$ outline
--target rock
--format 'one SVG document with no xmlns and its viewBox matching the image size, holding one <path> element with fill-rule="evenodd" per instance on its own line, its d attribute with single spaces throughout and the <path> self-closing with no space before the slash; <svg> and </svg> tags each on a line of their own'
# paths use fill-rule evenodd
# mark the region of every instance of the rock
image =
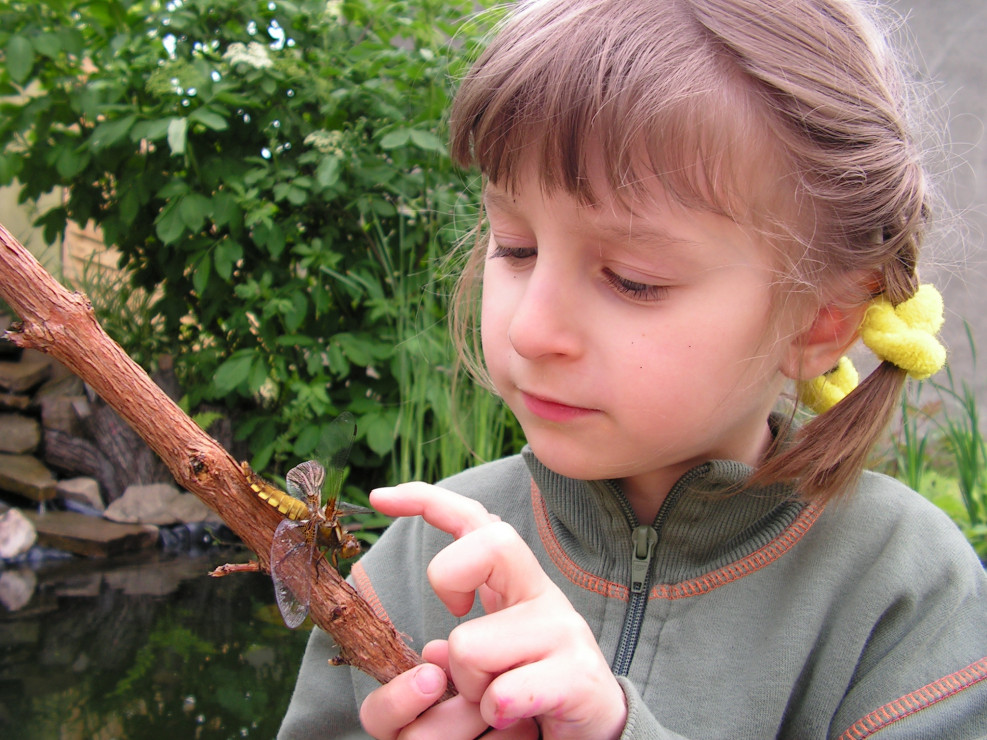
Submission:
<svg viewBox="0 0 987 740">
<path fill-rule="evenodd" d="M 90 477 L 77 477 L 59 481 L 56 485 L 57 494 L 64 499 L 74 501 L 101 512 L 106 508 L 101 495 L 98 481 Z"/>
<path fill-rule="evenodd" d="M 10 327 L 13 318 L 8 314 L 4 313 L 0 313 L 0 357 L 7 359 L 16 359 L 20 357 L 22 350 L 18 347 L 9 339 L 4 335 Z"/>
<path fill-rule="evenodd" d="M 41 438 L 41 426 L 36 419 L 16 413 L 0 413 L 0 453 L 22 454 L 34 452 L 38 448 Z"/>
<path fill-rule="evenodd" d="M 35 395 L 38 399 L 53 396 L 86 396 L 86 385 L 79 377 L 69 372 L 59 363 L 53 366 L 52 376 L 37 389 Z"/>
<path fill-rule="evenodd" d="M 107 557 L 152 547 L 157 543 L 158 532 L 156 527 L 143 525 L 115 523 L 98 517 L 87 516 L 73 512 L 52 511 L 43 514 L 27 511 L 25 513 L 37 529 L 39 544 L 90 557 Z"/>
<path fill-rule="evenodd" d="M 51 430 L 60 431 L 73 436 L 80 436 L 84 433 L 82 419 L 89 414 L 89 402 L 85 395 L 52 395 L 38 396 L 41 412 L 42 424 L 45 430 Z"/>
<path fill-rule="evenodd" d="M 14 493 L 41 502 L 49 500 L 55 497 L 56 493 L 55 485 L 56 481 L 51 472 L 37 459 L 28 455 L 13 455 L 0 453 L 0 489 Z"/>
<path fill-rule="evenodd" d="M 24 394 L 0 392 L 0 408 L 10 409 L 17 411 L 24 411 L 31 407 L 32 403 L 31 396 Z"/>
<path fill-rule="evenodd" d="M 162 526 L 203 521 L 216 516 L 201 501 L 191 494 L 183 493 L 172 484 L 160 483 L 154 484 L 128 486 L 121 497 L 109 505 L 104 512 L 104 517 L 112 521 L 120 522 L 152 524 Z"/>
<path fill-rule="evenodd" d="M 52 429 L 44 429 L 44 462 L 54 468 L 73 476 L 86 476 L 96 478 L 108 500 L 114 500 L 121 495 L 125 487 L 120 481 L 124 474 L 106 458 L 93 443 L 83 438 Z"/>
<path fill-rule="evenodd" d="M 25 356 L 18 362 L 0 361 L 0 387 L 8 391 L 19 393 L 27 392 L 46 380 L 51 375 L 51 364 L 45 360 L 29 359 Z"/>
<path fill-rule="evenodd" d="M 35 543 L 37 539 L 37 531 L 29 519 L 18 509 L 12 508 L 0 516 L 0 559 L 12 559 L 28 551 Z"/>
<path fill-rule="evenodd" d="M 20 610 L 30 602 L 36 588 L 37 582 L 35 574 L 29 569 L 15 570 L 6 570 L 0 574 L 0 602 L 7 610 L 12 612 Z"/>
<path fill-rule="evenodd" d="M 177 590 L 183 581 L 201 578 L 205 570 L 201 562 L 188 558 L 177 558 L 169 560 L 159 560 L 153 563 L 137 564 L 131 567 L 118 568 L 104 573 L 104 581 L 109 588 L 118 589 L 131 596 L 165 596 Z"/>
<path fill-rule="evenodd" d="M 190 524 L 208 521 L 218 523 L 222 520 L 195 495 L 183 492 L 173 504 L 172 512 L 181 524 Z"/>
</svg>

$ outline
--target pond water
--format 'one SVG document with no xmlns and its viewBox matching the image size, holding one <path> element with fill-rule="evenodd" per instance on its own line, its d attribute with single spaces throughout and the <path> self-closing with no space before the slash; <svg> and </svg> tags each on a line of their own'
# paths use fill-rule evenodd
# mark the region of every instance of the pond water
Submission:
<svg viewBox="0 0 987 740">
<path fill-rule="evenodd" d="M 215 580 L 206 573 L 223 562 L 246 559 L 246 553 L 213 548 L 199 554 L 155 554 L 134 558 L 99 561 L 59 561 L 29 570 L 3 570 L 2 577 L 23 579 L 31 599 L 14 612 L 0 607 L 0 736 L 6 740 L 116 740 L 273 738 L 289 701 L 307 637 L 307 625 L 293 632 L 284 627 L 276 608 L 271 580 L 264 574 L 236 574 Z"/>
</svg>

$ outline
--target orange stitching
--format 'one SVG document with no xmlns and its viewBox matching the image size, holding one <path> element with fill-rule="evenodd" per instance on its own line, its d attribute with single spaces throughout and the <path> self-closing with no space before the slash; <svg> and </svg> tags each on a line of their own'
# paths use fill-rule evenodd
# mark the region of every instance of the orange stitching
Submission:
<svg viewBox="0 0 987 740">
<path fill-rule="evenodd" d="M 863 740 L 892 723 L 925 709 L 987 679 L 987 656 L 950 675 L 940 679 L 883 706 L 858 721 L 842 734 L 840 740 Z"/>
<path fill-rule="evenodd" d="M 550 523 L 546 504 L 533 479 L 531 485 L 532 504 L 537 530 L 547 553 L 562 575 L 575 585 L 608 598 L 615 598 L 626 601 L 629 597 L 629 590 L 627 586 L 610 581 L 595 575 L 579 567 L 569 559 L 555 535 Z"/>
<path fill-rule="evenodd" d="M 675 584 L 658 584 L 652 590 L 649 598 L 662 598 L 672 600 L 705 594 L 721 586 L 731 583 L 755 572 L 773 563 L 797 544 L 818 519 L 824 507 L 808 505 L 784 531 L 773 540 L 741 560 L 729 564 L 717 570 L 694 579 Z"/>
<path fill-rule="evenodd" d="M 351 576 L 357 591 L 366 602 L 370 605 L 377 616 L 384 620 L 389 621 L 389 617 L 383 607 L 368 575 L 361 562 L 357 561 L 351 569 Z"/>
<path fill-rule="evenodd" d="M 649 598 L 677 599 L 701 595 L 755 572 L 777 560 L 795 545 L 813 525 L 822 511 L 822 507 L 808 505 L 798 516 L 792 524 L 773 540 L 745 558 L 701 577 L 675 584 L 656 585 L 651 591 Z M 533 479 L 531 485 L 531 495 L 537 530 L 547 553 L 562 575 L 575 585 L 606 597 L 628 600 L 630 590 L 624 585 L 607 580 L 586 571 L 573 563 L 566 554 L 551 527 L 546 504 Z"/>
</svg>

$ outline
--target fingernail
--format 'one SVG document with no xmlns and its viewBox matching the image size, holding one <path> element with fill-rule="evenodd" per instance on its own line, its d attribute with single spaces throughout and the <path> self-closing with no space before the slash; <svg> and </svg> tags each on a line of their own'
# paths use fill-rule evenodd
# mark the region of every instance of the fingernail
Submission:
<svg viewBox="0 0 987 740">
<path fill-rule="evenodd" d="M 418 670 L 415 676 L 415 681 L 417 688 L 424 694 L 434 694 L 445 687 L 446 679 L 445 674 L 441 669 L 436 666 L 428 665 L 423 665 Z"/>
</svg>

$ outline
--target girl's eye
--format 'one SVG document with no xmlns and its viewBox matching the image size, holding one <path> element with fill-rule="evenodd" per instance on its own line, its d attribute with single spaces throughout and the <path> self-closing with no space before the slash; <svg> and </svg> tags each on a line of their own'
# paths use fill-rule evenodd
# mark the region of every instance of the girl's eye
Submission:
<svg viewBox="0 0 987 740">
<path fill-rule="evenodd" d="M 667 295 L 669 288 L 665 286 L 642 283 L 626 279 L 606 268 L 603 273 L 605 279 L 609 285 L 621 294 L 642 302 L 655 302 L 664 299 Z"/>
<path fill-rule="evenodd" d="M 489 256 L 490 259 L 504 259 L 516 263 L 524 261 L 533 257 L 537 254 L 537 249 L 533 247 L 509 247 L 497 243 Z"/>
</svg>

